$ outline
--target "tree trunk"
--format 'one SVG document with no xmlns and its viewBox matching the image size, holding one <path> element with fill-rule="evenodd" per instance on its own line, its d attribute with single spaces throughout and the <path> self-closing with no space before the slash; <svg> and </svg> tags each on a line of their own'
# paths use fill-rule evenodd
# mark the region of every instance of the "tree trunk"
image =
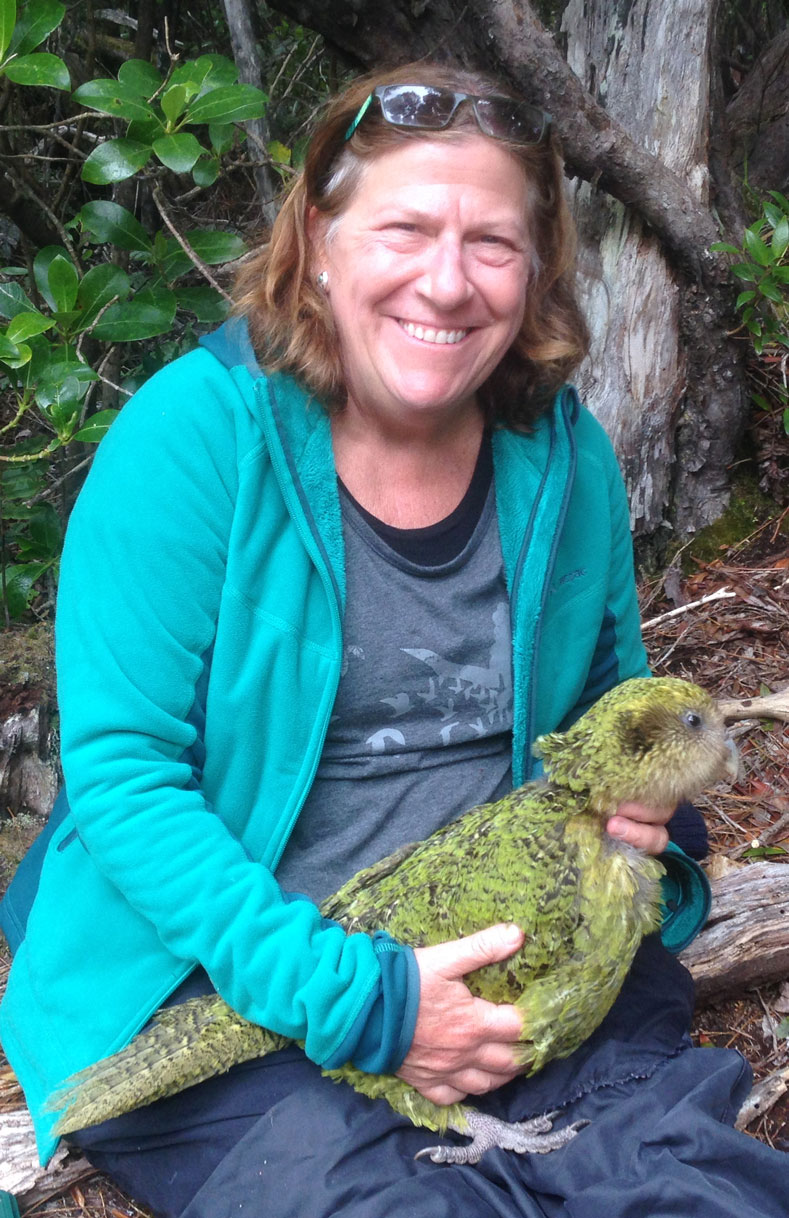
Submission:
<svg viewBox="0 0 789 1218">
<path fill-rule="evenodd" d="M 637 212 L 577 178 L 572 189 L 579 232 L 583 294 L 593 339 L 591 354 L 578 379 L 584 398 L 609 432 L 621 460 L 630 496 L 632 524 L 635 534 L 653 534 L 665 520 L 668 506 L 680 532 L 695 531 L 719 515 L 727 500 L 725 471 L 732 459 L 745 407 L 735 352 L 715 308 L 703 308 L 698 287 L 672 265 L 670 253 Z M 710 0 L 691 0 L 656 6 L 646 0 L 612 6 L 608 0 L 570 0 L 563 17 L 569 65 L 589 91 L 639 145 L 659 153 L 662 164 L 686 184 L 699 208 L 708 209 L 707 126 L 713 6 Z M 698 235 L 702 242 L 717 239 L 708 229 Z"/>
<path fill-rule="evenodd" d="M 263 89 L 263 74 L 254 31 L 250 0 L 222 0 L 229 29 L 234 58 L 241 82 Z M 261 211 L 265 223 L 270 226 L 276 217 L 275 198 L 278 192 L 278 182 L 275 174 L 265 159 L 269 136 L 268 127 L 264 117 L 244 123 L 250 138 L 249 146 L 252 158 L 255 163 L 254 173 Z"/>
<path fill-rule="evenodd" d="M 368 0 L 276 0 L 277 9 L 322 33 L 328 42 L 365 67 L 450 54 L 461 63 L 491 69 L 553 115 L 564 149 L 568 170 L 579 179 L 572 188 L 582 235 L 581 266 L 595 348 L 580 380 L 589 404 L 611 432 L 629 485 L 635 534 L 650 535 L 669 522 L 681 534 L 692 532 L 718 516 L 727 501 L 727 472 L 747 409 L 738 350 L 726 336 L 732 325 L 728 270 L 708 247 L 722 235 L 709 207 L 707 156 L 711 51 L 718 0 L 685 0 L 655 6 L 650 0 L 568 0 L 562 22 L 569 64 L 526 0 L 481 0 L 463 8 L 446 0 L 392 0 L 385 8 Z"/>
</svg>

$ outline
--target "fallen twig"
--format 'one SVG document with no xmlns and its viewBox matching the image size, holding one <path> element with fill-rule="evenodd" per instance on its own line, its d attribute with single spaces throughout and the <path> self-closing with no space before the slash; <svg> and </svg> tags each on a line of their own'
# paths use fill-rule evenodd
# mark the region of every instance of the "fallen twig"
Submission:
<svg viewBox="0 0 789 1218">
<path fill-rule="evenodd" d="M 681 615 L 699 607 L 714 601 L 736 597 L 736 593 L 726 588 L 722 588 L 697 600 L 678 607 L 642 624 L 642 631 L 649 629 L 665 621 Z"/>
</svg>

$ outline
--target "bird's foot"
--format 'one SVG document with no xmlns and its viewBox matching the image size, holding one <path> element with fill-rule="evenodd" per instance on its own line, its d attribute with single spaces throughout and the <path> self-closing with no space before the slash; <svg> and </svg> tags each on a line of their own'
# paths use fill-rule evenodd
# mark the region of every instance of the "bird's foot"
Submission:
<svg viewBox="0 0 789 1218">
<path fill-rule="evenodd" d="M 518 1153 L 544 1154 L 568 1144 L 588 1122 L 582 1119 L 560 1130 L 553 1130 L 553 1120 L 559 1112 L 552 1112 L 523 1122 L 509 1123 L 473 1109 L 464 1109 L 465 1127 L 453 1124 L 448 1126 L 455 1131 L 471 1137 L 471 1143 L 463 1146 L 443 1145 L 425 1148 L 417 1153 L 416 1158 L 429 1158 L 433 1163 L 474 1164 L 479 1162 L 486 1151 L 496 1147 Z"/>
</svg>

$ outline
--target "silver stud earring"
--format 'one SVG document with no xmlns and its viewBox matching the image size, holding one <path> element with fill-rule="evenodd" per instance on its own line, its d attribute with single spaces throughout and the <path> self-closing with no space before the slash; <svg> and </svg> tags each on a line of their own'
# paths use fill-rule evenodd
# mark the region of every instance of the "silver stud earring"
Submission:
<svg viewBox="0 0 789 1218">
<path fill-rule="evenodd" d="M 316 282 L 318 286 L 322 291 L 326 292 L 328 287 L 329 279 L 329 275 L 327 270 L 323 270 L 318 273 Z"/>
</svg>

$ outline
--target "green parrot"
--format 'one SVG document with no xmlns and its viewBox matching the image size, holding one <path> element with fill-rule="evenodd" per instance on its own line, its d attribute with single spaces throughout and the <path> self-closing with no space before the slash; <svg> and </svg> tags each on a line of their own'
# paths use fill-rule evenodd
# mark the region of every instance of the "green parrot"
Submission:
<svg viewBox="0 0 789 1218">
<path fill-rule="evenodd" d="M 622 800 L 671 808 L 724 776 L 737 776 L 737 756 L 714 700 L 699 687 L 674 677 L 628 680 L 601 697 L 568 731 L 539 737 L 533 751 L 543 759 L 546 777 L 529 783 L 496 802 L 476 807 L 421 842 L 410 844 L 357 874 L 320 906 L 323 915 L 340 923 L 349 933 L 382 930 L 415 947 L 450 941 L 499 922 L 515 922 L 526 935 L 521 949 L 509 959 L 483 967 L 465 978 L 471 992 L 495 1003 L 514 1003 L 522 1017 L 519 1054 L 526 1075 L 535 1073 L 551 1059 L 569 1055 L 589 1037 L 612 1006 L 643 936 L 661 925 L 661 865 L 655 858 L 609 837 L 604 826 Z M 50 1110 L 62 1113 L 54 1131 L 60 1135 L 97 1123 L 189 1087 L 244 1061 L 283 1047 L 292 1042 L 242 1018 L 215 994 L 161 1010 L 127 1048 L 70 1078 L 50 1098 Z M 414 1124 L 442 1134 L 449 1129 L 472 1138 L 471 1144 L 429 1147 L 419 1153 L 437 1162 L 476 1162 L 494 1144 L 521 1153 L 544 1153 L 569 1142 L 581 1124 L 553 1130 L 553 1114 L 510 1125 L 462 1103 L 437 1106 L 396 1076 L 366 1074 L 349 1065 L 324 1073 L 371 1098 L 381 1098 Z"/>
</svg>

